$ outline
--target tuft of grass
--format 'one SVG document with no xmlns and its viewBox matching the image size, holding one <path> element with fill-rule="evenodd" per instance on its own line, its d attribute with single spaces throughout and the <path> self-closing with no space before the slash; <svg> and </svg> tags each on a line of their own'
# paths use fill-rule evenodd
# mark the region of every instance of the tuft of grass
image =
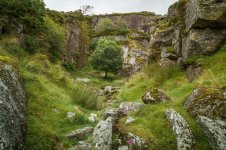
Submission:
<svg viewBox="0 0 226 150">
<path fill-rule="evenodd" d="M 103 108 L 103 103 L 101 101 L 98 97 L 97 91 L 95 91 L 91 89 L 85 85 L 79 84 L 77 84 L 74 90 L 73 95 L 74 102 L 82 107 L 93 110 L 98 110 L 102 108 Z"/>
</svg>

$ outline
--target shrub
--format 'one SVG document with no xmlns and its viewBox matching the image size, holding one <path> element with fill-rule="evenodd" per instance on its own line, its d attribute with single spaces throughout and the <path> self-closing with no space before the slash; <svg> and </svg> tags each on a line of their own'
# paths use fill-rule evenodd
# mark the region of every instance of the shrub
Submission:
<svg viewBox="0 0 226 150">
<path fill-rule="evenodd" d="M 110 19 L 105 19 L 101 20 L 97 25 L 96 30 L 97 33 L 110 32 L 115 30 L 116 28 L 116 27 L 112 20 Z"/>
<path fill-rule="evenodd" d="M 93 110 L 97 110 L 101 108 L 101 105 L 98 99 L 98 96 L 96 92 L 84 85 L 79 84 L 75 87 L 74 91 L 73 96 L 75 103 L 81 106 L 82 107 Z"/>
<path fill-rule="evenodd" d="M 54 59 L 59 58 L 60 58 L 65 50 L 66 46 L 66 33 L 64 28 L 57 24 L 52 20 L 48 17 L 45 17 L 44 19 L 45 23 L 46 33 L 44 40 L 45 44 L 43 45 L 47 45 L 48 51 L 52 56 Z"/>
<path fill-rule="evenodd" d="M 25 35 L 24 38 L 24 47 L 26 51 L 32 54 L 36 53 L 36 51 L 37 53 L 40 46 L 39 40 L 38 37 L 31 35 Z"/>
</svg>

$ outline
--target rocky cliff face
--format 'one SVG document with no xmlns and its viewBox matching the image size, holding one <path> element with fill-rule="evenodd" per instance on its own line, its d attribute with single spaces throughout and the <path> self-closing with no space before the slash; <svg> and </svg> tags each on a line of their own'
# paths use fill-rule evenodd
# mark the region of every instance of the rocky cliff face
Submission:
<svg viewBox="0 0 226 150">
<path fill-rule="evenodd" d="M 66 26 L 67 39 L 66 54 L 66 58 L 65 56 L 66 62 L 67 62 L 71 64 L 75 64 L 77 68 L 80 68 L 84 66 L 86 58 L 86 54 L 88 50 L 89 46 L 89 37 L 86 32 L 85 25 L 87 25 L 88 24 L 84 21 L 82 21 L 77 18 L 71 17 L 67 17 Z"/>
<path fill-rule="evenodd" d="M 115 14 L 105 15 L 95 16 L 93 19 L 93 23 L 95 27 L 100 21 L 101 21 L 107 18 L 112 20 L 113 22 L 113 23 L 117 24 L 122 20 L 124 21 L 127 26 L 127 28 L 129 28 L 146 32 L 149 32 L 153 25 L 156 24 L 157 20 L 157 18 L 155 14 L 154 13 L 144 12 L 140 12 L 142 13 L 138 13 L 120 14 Z"/>
<path fill-rule="evenodd" d="M 0 150 L 12 149 L 16 149 L 20 150 L 25 149 L 26 126 L 26 105 L 27 99 L 19 76 L 11 66 L 4 63 L 0 61 L 0 115 Z"/>
<path fill-rule="evenodd" d="M 225 25 L 226 1 L 224 0 L 185 0 L 180 0 L 174 4 L 170 7 L 167 15 L 163 17 L 163 19 L 158 22 L 158 26 L 163 24 L 165 21 L 165 28 L 161 29 L 157 29 L 155 33 L 151 35 L 151 46 L 157 51 L 161 51 L 162 52 L 160 63 L 162 66 L 176 64 L 177 62 L 180 66 L 184 61 L 184 67 L 189 69 L 189 74 L 196 74 L 197 67 L 190 67 L 190 65 L 201 67 L 197 64 L 186 64 L 186 61 L 195 57 L 203 55 L 210 55 L 215 53 L 225 44 L 226 36 L 225 31 L 226 27 Z M 194 78 L 188 76 L 190 81 L 194 80 Z"/>
</svg>

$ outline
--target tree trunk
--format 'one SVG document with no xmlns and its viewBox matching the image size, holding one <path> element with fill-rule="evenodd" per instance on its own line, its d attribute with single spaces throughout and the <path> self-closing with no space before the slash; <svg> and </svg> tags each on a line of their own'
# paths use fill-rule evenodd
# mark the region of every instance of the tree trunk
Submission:
<svg viewBox="0 0 226 150">
<path fill-rule="evenodd" d="M 105 71 L 105 78 L 107 78 L 108 72 Z"/>
</svg>

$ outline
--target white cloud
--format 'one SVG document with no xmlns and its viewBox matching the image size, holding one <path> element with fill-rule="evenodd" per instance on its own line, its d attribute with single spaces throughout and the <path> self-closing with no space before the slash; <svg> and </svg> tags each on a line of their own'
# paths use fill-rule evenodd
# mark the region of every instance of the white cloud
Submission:
<svg viewBox="0 0 226 150">
<path fill-rule="evenodd" d="M 90 5 L 94 7 L 94 13 L 97 14 L 101 14 L 117 12 L 118 13 L 134 12 L 147 11 L 154 12 L 157 14 L 166 14 L 169 6 L 178 0 L 44 0 L 46 7 L 54 10 L 63 11 L 72 11 L 77 10 L 83 5 Z"/>
</svg>

